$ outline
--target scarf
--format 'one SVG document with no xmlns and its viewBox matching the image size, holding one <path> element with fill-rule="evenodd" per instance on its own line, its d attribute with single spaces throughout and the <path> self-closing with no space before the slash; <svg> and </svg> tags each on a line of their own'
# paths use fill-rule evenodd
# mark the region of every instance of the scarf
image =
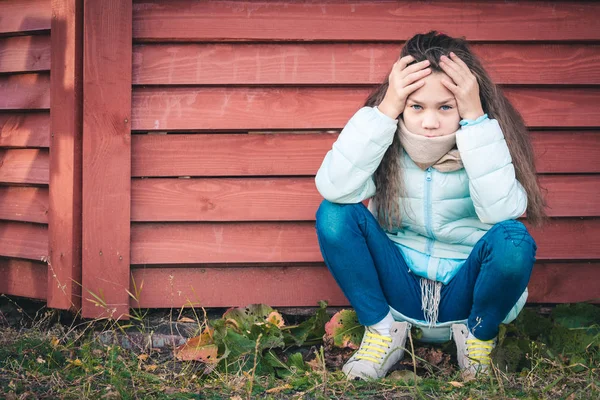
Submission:
<svg viewBox="0 0 600 400">
<path fill-rule="evenodd" d="M 448 135 L 433 137 L 428 137 L 415 134 L 409 131 L 404 123 L 402 118 L 399 118 L 399 128 L 398 132 L 401 145 L 416 165 L 423 170 L 432 167 L 441 172 L 449 172 L 459 170 L 463 168 L 463 166 L 458 149 L 456 147 L 456 132 Z"/>
</svg>

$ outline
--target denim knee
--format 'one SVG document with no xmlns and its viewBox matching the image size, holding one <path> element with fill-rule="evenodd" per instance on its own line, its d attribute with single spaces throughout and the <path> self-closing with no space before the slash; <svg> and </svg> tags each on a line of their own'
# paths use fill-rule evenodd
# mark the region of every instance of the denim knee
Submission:
<svg viewBox="0 0 600 400">
<path fill-rule="evenodd" d="M 524 224 L 516 220 L 508 220 L 495 224 L 488 233 L 489 237 L 487 241 L 491 246 L 494 257 L 499 257 L 502 261 L 501 265 L 504 272 L 509 275 L 520 275 L 525 273 L 529 273 L 533 266 L 537 249 L 537 245 Z"/>
<path fill-rule="evenodd" d="M 316 229 L 319 239 L 328 243 L 342 243 L 346 240 L 349 226 L 356 219 L 352 216 L 354 209 L 360 204 L 340 204 L 334 203 L 324 200 L 318 209 L 316 215 Z"/>
</svg>

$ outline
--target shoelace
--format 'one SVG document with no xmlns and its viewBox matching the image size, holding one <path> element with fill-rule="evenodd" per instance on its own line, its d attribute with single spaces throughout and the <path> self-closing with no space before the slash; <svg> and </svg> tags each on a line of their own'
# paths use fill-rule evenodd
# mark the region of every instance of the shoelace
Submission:
<svg viewBox="0 0 600 400">
<path fill-rule="evenodd" d="M 483 365 L 489 365 L 491 361 L 490 354 L 494 347 L 494 340 L 483 341 L 475 338 L 466 340 L 468 354 L 469 358 L 474 360 L 478 362 Z"/>
<path fill-rule="evenodd" d="M 379 365 L 384 358 L 384 356 L 390 347 L 389 343 L 393 342 L 391 337 L 384 336 L 370 332 L 366 332 L 366 337 L 357 354 L 356 358 L 360 360 L 367 360 L 375 363 Z"/>
</svg>

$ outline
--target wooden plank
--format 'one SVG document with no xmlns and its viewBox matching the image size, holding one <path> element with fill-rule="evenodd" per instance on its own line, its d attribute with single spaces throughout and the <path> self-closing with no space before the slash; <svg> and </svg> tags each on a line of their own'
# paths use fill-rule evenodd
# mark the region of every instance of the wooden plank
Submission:
<svg viewBox="0 0 600 400">
<path fill-rule="evenodd" d="M 260 303 L 277 307 L 292 306 L 316 306 L 319 300 L 326 300 L 330 306 L 348 306 L 349 303 L 324 265 L 315 264 L 301 266 L 245 267 L 205 268 L 201 266 L 177 268 L 156 267 L 132 269 L 132 291 L 134 282 L 138 289 L 143 282 L 143 288 L 137 301 L 132 301 L 131 307 L 151 308 L 206 307 L 229 307 Z M 600 262 L 590 263 L 536 263 L 529 285 L 528 303 L 567 303 L 594 300 L 600 302 L 600 292 L 598 286 L 589 284 L 600 279 Z"/>
<path fill-rule="evenodd" d="M 393 63 L 398 59 L 402 44 L 363 43 L 272 43 L 268 44 L 228 43 L 171 43 L 167 44 L 144 44 L 133 46 L 133 83 L 141 85 L 155 84 L 160 85 L 180 84 L 201 85 L 262 85 L 266 84 L 325 85 L 379 84 L 387 77 Z M 473 44 L 474 53 L 481 57 L 494 82 L 498 84 L 600 84 L 600 46 L 595 44 L 500 44 Z"/>
<path fill-rule="evenodd" d="M 259 267 L 245 268 L 132 268 L 132 287 L 134 282 L 138 287 L 143 283 L 143 289 L 140 294 L 139 302 L 132 301 L 131 307 L 156 308 L 189 306 L 200 307 L 227 307 L 261 303 L 275 307 L 288 306 L 317 306 L 319 300 L 326 300 L 330 306 L 349 304 L 326 267 L 320 264 L 312 266 Z"/>
<path fill-rule="evenodd" d="M 30 74 L 8 75 L 0 75 L 0 110 L 39 109 L 50 109 L 50 78 L 48 73 L 28 73 Z"/>
<path fill-rule="evenodd" d="M 3 17 L 0 17 L 0 34 L 27 32 L 32 31 L 49 30 L 50 26 L 51 8 L 48 0 L 4 0 L 2 3 L 2 13 Z"/>
<path fill-rule="evenodd" d="M 14 257 L 32 260 L 43 261 L 47 260 L 48 248 L 48 233 L 46 225 L 6 221 L 0 221 L 0 256 L 9 257 Z"/>
<path fill-rule="evenodd" d="M 10 149 L 6 150 L 0 149 L 0 183 L 14 183 L 37 184 L 48 184 L 49 180 L 49 155 L 47 149 Z"/>
<path fill-rule="evenodd" d="M 82 273 L 81 261 L 82 233 L 81 224 L 82 204 L 82 136 L 83 90 L 82 86 L 83 64 L 83 0 L 52 0 L 52 59 L 51 92 L 52 98 L 61 100 L 53 102 L 51 116 L 52 138 L 50 153 L 50 168 L 52 172 L 50 176 L 49 195 L 50 212 L 48 216 L 49 226 L 49 262 L 52 267 L 48 272 L 48 306 L 54 308 L 80 310 Z"/>
<path fill-rule="evenodd" d="M 486 41 L 529 40 L 563 41 L 570 40 L 594 40 L 600 38 L 600 28 L 597 23 L 597 17 L 600 13 L 600 5 L 593 2 L 554 1 L 550 2 L 522 1 L 515 3 L 501 1 L 471 2 L 467 7 L 463 1 L 439 1 L 351 2 L 321 1 L 313 3 L 299 2 L 243 2 L 239 1 L 195 2 L 180 0 L 166 2 L 159 0 L 136 0 L 134 6 L 134 36 L 135 40 L 158 41 L 172 40 L 193 41 L 254 40 L 343 41 L 394 41 L 407 38 L 418 32 L 426 32 L 432 29 L 432 20 L 438 29 L 450 35 L 463 36 L 470 40 Z"/>
<path fill-rule="evenodd" d="M 208 222 L 206 223 L 133 223 L 131 229 L 131 264 L 175 264 L 198 263 L 265 263 L 300 262 L 322 262 L 313 222 L 258 222 L 218 223 Z M 554 219 L 543 229 L 529 229 L 538 246 L 537 260 L 600 259 L 600 219 L 568 219 Z"/>
<path fill-rule="evenodd" d="M 595 303 L 600 303 L 600 286 L 594 283 L 599 281 L 600 277 L 600 263 L 596 262 L 583 262 L 581 263 L 537 263 L 534 267 L 529 285 L 529 293 L 528 302 L 533 303 L 570 303 L 591 301 Z"/>
<path fill-rule="evenodd" d="M 331 148 L 337 137 L 336 133 L 279 133 L 266 135 L 224 134 L 137 135 L 132 136 L 132 176 L 139 177 L 196 176 L 315 175 L 322 162 L 325 155 Z M 538 131 L 530 133 L 534 146 L 536 166 L 539 173 L 600 173 L 600 131 Z"/>
<path fill-rule="evenodd" d="M 48 188 L 32 187 L 16 187 L 0 186 L 0 219 L 16 221 L 42 223 L 48 223 Z"/>
<path fill-rule="evenodd" d="M 3 276 L 0 280 L 0 293 L 11 295 L 43 300 L 47 300 L 47 267 L 44 263 L 4 258 L 0 258 L 0 276 Z"/>
<path fill-rule="evenodd" d="M 42 112 L 27 113 L 9 112 L 0 114 L 0 146 L 5 147 L 49 147 L 50 135 L 50 114 L 47 110 Z"/>
<path fill-rule="evenodd" d="M 548 215 L 554 217 L 585 217 L 600 216 L 600 203 L 596 200 L 600 198 L 600 175 L 569 175 L 571 176 L 560 175 L 554 176 L 539 176 L 540 185 L 548 191 L 546 196 L 548 208 L 547 211 Z"/>
<path fill-rule="evenodd" d="M 93 0 L 84 0 L 84 35 L 83 88 L 85 95 L 83 114 L 83 172 L 82 261 L 83 299 L 82 315 L 88 318 L 101 317 L 118 318 L 125 317 L 128 312 L 129 299 L 126 291 L 129 287 L 130 223 L 131 144 L 130 133 L 131 107 L 131 37 L 132 5 L 131 0 L 108 0 L 101 2 Z M 102 297 L 106 303 L 106 307 L 95 307 L 93 294 Z"/>
<path fill-rule="evenodd" d="M 50 70 L 50 50 L 51 48 L 49 35 L 36 35 L 32 36 L 0 38 L 0 72 L 4 73 L 9 72 L 21 72 L 44 71 Z"/>
<path fill-rule="evenodd" d="M 284 87 L 270 88 L 242 87 L 171 87 L 147 87 L 134 89 L 132 99 L 133 111 L 132 130 L 257 130 L 280 129 L 323 129 L 342 128 L 347 121 L 363 104 L 371 89 L 335 87 L 313 88 Z M 595 105 L 600 104 L 600 88 L 532 88 L 512 87 L 504 89 L 507 97 L 523 115 L 525 121 L 529 127 L 600 127 L 600 116 Z"/>
<path fill-rule="evenodd" d="M 323 199 L 314 186 L 314 177 L 304 177 L 290 178 L 279 177 L 275 178 L 254 178 L 142 179 L 132 180 L 131 209 L 132 221 L 139 222 L 194 221 L 198 222 L 211 221 L 303 221 L 314 220 L 316 210 Z M 549 207 L 548 214 L 553 217 L 581 216 L 600 216 L 600 203 L 595 200 L 600 197 L 600 175 L 583 175 L 567 176 L 540 176 L 540 184 L 548 190 L 547 198 Z"/>
</svg>

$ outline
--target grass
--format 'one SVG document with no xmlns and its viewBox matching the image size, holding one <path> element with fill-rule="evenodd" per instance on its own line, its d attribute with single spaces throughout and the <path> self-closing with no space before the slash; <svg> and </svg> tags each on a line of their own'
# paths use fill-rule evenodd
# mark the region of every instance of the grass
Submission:
<svg viewBox="0 0 600 400">
<path fill-rule="evenodd" d="M 0 392 L 8 399 L 288 399 L 468 399 L 600 399 L 600 333 L 595 306 L 568 305 L 550 308 L 528 307 L 516 322 L 503 328 L 502 341 L 493 357 L 497 365 L 492 375 L 469 381 L 462 380 L 453 355 L 453 343 L 433 347 L 416 342 L 405 358 L 386 379 L 374 382 L 346 381 L 339 368 L 352 353 L 351 349 L 335 347 L 331 342 L 317 343 L 307 346 L 274 346 L 278 330 L 262 330 L 254 336 L 249 335 L 241 342 L 224 342 L 230 354 L 215 367 L 198 361 L 181 361 L 176 358 L 172 346 L 154 347 L 146 341 L 123 340 L 133 334 L 144 339 L 159 330 L 162 321 L 164 337 L 179 333 L 189 337 L 200 334 L 212 316 L 189 309 L 165 311 L 140 310 L 131 321 L 82 320 L 64 312 L 46 309 L 41 304 L 3 296 L 0 300 Z M 287 332 L 301 326 L 306 317 L 285 316 L 286 322 L 294 322 Z M 241 343 L 249 342 L 252 346 L 242 351 Z"/>
</svg>

